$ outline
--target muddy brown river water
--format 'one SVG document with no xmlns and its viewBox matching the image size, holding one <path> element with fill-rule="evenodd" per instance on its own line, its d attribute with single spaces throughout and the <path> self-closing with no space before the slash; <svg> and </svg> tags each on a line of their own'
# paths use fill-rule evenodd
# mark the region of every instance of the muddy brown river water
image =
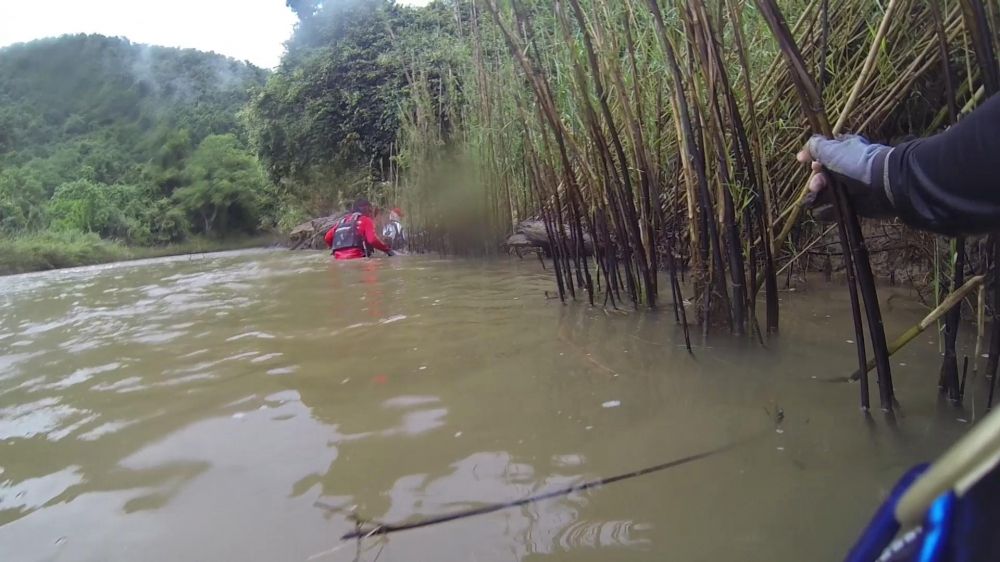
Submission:
<svg viewBox="0 0 1000 562">
<path fill-rule="evenodd" d="M 974 412 L 940 404 L 935 389 L 939 361 L 935 336 L 923 336 L 893 359 L 901 413 L 893 424 L 876 412 L 868 420 L 858 412 L 858 385 L 820 382 L 851 373 L 855 360 L 846 290 L 821 284 L 782 295 L 782 334 L 765 349 L 752 341 L 713 336 L 688 355 L 669 312 L 619 314 L 544 298 L 553 281 L 533 260 L 480 262 L 416 257 L 332 264 L 324 254 L 254 251 L 145 261 L 0 278 L 0 561 L 380 561 L 839 560 L 901 472 L 940 453 L 966 430 Z M 387 540 L 342 543 L 338 537 L 354 528 L 351 516 L 396 523 L 506 500 L 680 458 L 731 443 L 741 443 L 730 451 L 662 472 L 535 504 L 394 535 Z M 894 335 L 918 319 L 922 309 L 903 298 L 886 305 L 887 334 Z"/>
</svg>

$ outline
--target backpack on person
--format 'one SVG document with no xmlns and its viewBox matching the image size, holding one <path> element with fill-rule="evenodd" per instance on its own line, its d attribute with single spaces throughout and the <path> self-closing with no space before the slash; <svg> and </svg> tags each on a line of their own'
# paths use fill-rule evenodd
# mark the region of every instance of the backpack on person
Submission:
<svg viewBox="0 0 1000 562">
<path fill-rule="evenodd" d="M 331 249 L 331 253 L 341 250 L 353 248 L 361 248 L 368 256 L 369 252 L 359 228 L 359 224 L 362 214 L 358 212 L 354 212 L 342 218 L 335 227 Z"/>
</svg>

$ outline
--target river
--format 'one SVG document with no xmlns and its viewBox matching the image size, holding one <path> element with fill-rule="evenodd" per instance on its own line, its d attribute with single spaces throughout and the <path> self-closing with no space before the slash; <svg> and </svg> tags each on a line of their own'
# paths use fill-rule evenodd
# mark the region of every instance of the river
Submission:
<svg viewBox="0 0 1000 562">
<path fill-rule="evenodd" d="M 0 561 L 355 560 L 511 561 L 516 560 L 829 560 L 841 558 L 874 509 L 906 467 L 933 458 L 965 431 L 972 413 L 941 404 L 936 395 L 938 357 L 935 336 L 923 336 L 893 358 L 901 413 L 893 424 L 877 412 L 867 419 L 858 411 L 858 385 L 821 382 L 851 372 L 856 363 L 846 291 L 838 284 L 782 293 L 782 334 L 763 348 L 754 341 L 721 337 L 699 340 L 690 356 L 669 312 L 616 313 L 550 299 L 554 283 L 535 260 L 469 261 L 415 257 L 332 263 L 321 253 L 250 251 L 133 262 L 0 278 Z M 661 463 L 731 444 L 735 448 L 676 468 L 534 504 L 365 541 L 340 542 L 341 535 L 354 529 L 352 515 L 391 524 L 502 501 Z M 885 309 L 887 334 L 894 335 L 920 318 L 921 309 L 905 299 L 894 299 Z"/>
</svg>

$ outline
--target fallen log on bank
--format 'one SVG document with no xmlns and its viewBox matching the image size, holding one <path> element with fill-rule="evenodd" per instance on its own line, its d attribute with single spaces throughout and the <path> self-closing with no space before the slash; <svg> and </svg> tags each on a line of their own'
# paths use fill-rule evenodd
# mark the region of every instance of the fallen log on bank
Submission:
<svg viewBox="0 0 1000 562">
<path fill-rule="evenodd" d="M 546 255 L 551 255 L 551 246 L 544 222 L 540 220 L 529 219 L 518 223 L 512 235 L 508 237 L 503 246 L 510 250 L 519 251 L 534 248 L 538 248 L 544 251 Z M 589 234 L 584 231 L 584 247 L 587 255 L 593 255 L 593 243 Z M 572 236 L 569 228 L 565 226 L 565 234 L 568 240 Z"/>
<path fill-rule="evenodd" d="M 325 249 L 326 245 L 324 239 L 325 234 L 341 219 L 348 213 L 342 212 L 336 214 L 315 218 L 309 221 L 304 222 L 295 227 L 289 234 L 289 250 Z"/>
</svg>

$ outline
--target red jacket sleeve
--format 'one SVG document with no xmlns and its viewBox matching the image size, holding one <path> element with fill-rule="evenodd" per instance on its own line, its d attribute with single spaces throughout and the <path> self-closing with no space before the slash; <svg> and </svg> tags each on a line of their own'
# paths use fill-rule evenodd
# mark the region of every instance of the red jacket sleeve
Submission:
<svg viewBox="0 0 1000 562">
<path fill-rule="evenodd" d="M 360 232 L 368 244 L 378 250 L 388 253 L 390 249 L 387 245 L 380 240 L 376 234 L 373 220 L 370 217 L 362 216 L 359 221 L 358 227 Z"/>
<path fill-rule="evenodd" d="M 325 235 L 324 240 L 328 248 L 332 247 L 333 239 L 336 227 L 332 227 Z"/>
</svg>

